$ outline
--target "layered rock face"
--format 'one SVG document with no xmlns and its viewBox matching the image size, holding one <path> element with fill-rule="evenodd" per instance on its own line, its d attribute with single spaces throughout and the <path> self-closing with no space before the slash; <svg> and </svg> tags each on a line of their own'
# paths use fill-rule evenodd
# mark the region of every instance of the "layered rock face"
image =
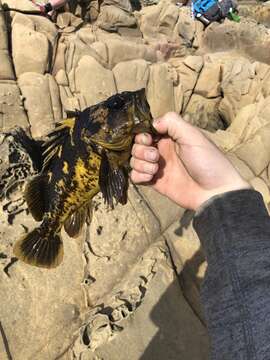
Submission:
<svg viewBox="0 0 270 360">
<path fill-rule="evenodd" d="M 208 338 L 199 301 L 199 288 L 206 266 L 199 242 L 192 228 L 192 215 L 146 187 L 129 186 L 128 204 L 109 211 L 98 194 L 95 199 L 95 209 L 91 226 L 86 228 L 78 240 L 74 240 L 63 234 L 65 254 L 63 264 L 54 270 L 43 270 L 27 266 L 15 259 L 11 248 L 17 239 L 35 226 L 22 196 L 26 181 L 38 171 L 38 159 L 39 149 L 26 142 L 18 143 L 15 128 L 20 126 L 36 139 L 44 135 L 72 110 L 82 110 L 118 92 L 145 88 L 153 116 L 159 116 L 169 111 L 190 115 L 188 121 L 203 129 L 206 135 L 220 147 L 240 172 L 263 196 L 267 207 L 270 201 L 270 155 L 269 142 L 270 120 L 270 61 L 268 48 L 270 37 L 267 20 L 269 12 L 267 5 L 253 6 L 241 5 L 242 21 L 236 24 L 226 19 L 222 24 L 214 23 L 205 29 L 201 23 L 192 20 L 189 8 L 168 0 L 162 0 L 157 3 L 146 1 L 140 3 L 126 0 L 106 0 L 101 3 L 97 1 L 70 1 L 66 8 L 53 15 L 55 22 L 42 16 L 0 11 L 0 161 L 1 214 L 0 221 L 0 359 L 12 359 L 16 360 L 89 359 L 119 360 L 208 359 Z M 4 0 L 9 7 L 27 10 L 36 9 L 29 0 Z"/>
</svg>

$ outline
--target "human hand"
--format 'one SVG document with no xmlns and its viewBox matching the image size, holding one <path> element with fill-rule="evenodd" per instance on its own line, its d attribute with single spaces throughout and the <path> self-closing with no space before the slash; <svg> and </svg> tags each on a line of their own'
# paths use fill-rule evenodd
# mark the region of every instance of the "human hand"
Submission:
<svg viewBox="0 0 270 360">
<path fill-rule="evenodd" d="M 195 210 L 203 203 L 215 195 L 234 190 L 250 188 L 250 185 L 243 179 L 223 153 L 197 128 L 188 123 L 175 113 L 171 112 L 155 120 L 153 124 L 155 128 L 162 136 L 155 146 L 153 146 L 153 140 L 150 134 L 140 134 L 136 136 L 132 151 L 132 156 L 130 162 L 132 168 L 131 179 L 134 183 L 150 183 L 154 189 L 166 196 L 184 208 Z"/>
</svg>

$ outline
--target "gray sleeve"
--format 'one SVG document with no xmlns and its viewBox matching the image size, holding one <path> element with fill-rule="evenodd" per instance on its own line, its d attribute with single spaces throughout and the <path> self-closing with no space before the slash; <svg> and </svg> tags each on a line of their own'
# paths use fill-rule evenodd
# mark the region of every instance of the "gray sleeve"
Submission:
<svg viewBox="0 0 270 360">
<path fill-rule="evenodd" d="M 208 263 L 208 268 L 201 291 L 201 300 L 204 308 L 211 344 L 211 360 L 270 360 L 270 219 L 260 194 L 253 190 L 240 190 L 226 193 L 221 196 L 214 197 L 196 213 L 193 223 L 195 229 L 200 239 L 205 252 Z"/>
</svg>

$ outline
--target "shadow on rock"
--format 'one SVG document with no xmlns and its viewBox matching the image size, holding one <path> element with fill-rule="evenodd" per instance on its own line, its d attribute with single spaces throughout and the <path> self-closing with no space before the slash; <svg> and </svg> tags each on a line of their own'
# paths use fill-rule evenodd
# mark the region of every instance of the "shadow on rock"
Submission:
<svg viewBox="0 0 270 360">
<path fill-rule="evenodd" d="M 182 271 L 177 276 L 177 277 L 162 296 L 160 300 L 151 312 L 150 317 L 159 330 L 149 344 L 144 353 L 139 360 L 168 360 L 172 359 L 191 360 L 203 360 L 209 358 L 209 347 L 207 330 L 204 323 L 199 296 L 199 289 L 197 273 L 201 265 L 204 261 L 204 257 L 201 249 L 194 254 L 190 260 L 186 262 Z"/>
</svg>

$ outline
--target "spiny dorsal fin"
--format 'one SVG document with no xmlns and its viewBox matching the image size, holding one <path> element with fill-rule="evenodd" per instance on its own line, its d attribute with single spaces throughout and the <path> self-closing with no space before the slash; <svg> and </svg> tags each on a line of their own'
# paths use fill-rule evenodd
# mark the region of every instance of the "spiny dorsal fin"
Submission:
<svg viewBox="0 0 270 360">
<path fill-rule="evenodd" d="M 70 118 L 56 124 L 58 126 L 47 135 L 48 140 L 43 143 L 42 148 L 43 165 L 42 170 L 47 169 L 52 160 L 58 155 L 62 147 L 67 140 L 71 138 L 75 123 L 76 118 Z"/>
<path fill-rule="evenodd" d="M 117 204 L 119 202 L 126 205 L 127 199 L 128 177 L 123 167 L 113 168 L 110 163 L 108 157 L 104 151 L 102 157 L 100 168 L 99 177 L 99 182 L 100 190 L 102 193 L 105 202 L 113 209 L 114 207 L 114 198 Z"/>
<path fill-rule="evenodd" d="M 47 183 L 47 177 L 43 175 L 38 175 L 29 181 L 25 189 L 24 196 L 28 206 L 28 208 L 33 217 L 36 221 L 41 221 L 43 218 L 45 210 L 46 193 L 47 193 L 46 189 Z"/>
</svg>

